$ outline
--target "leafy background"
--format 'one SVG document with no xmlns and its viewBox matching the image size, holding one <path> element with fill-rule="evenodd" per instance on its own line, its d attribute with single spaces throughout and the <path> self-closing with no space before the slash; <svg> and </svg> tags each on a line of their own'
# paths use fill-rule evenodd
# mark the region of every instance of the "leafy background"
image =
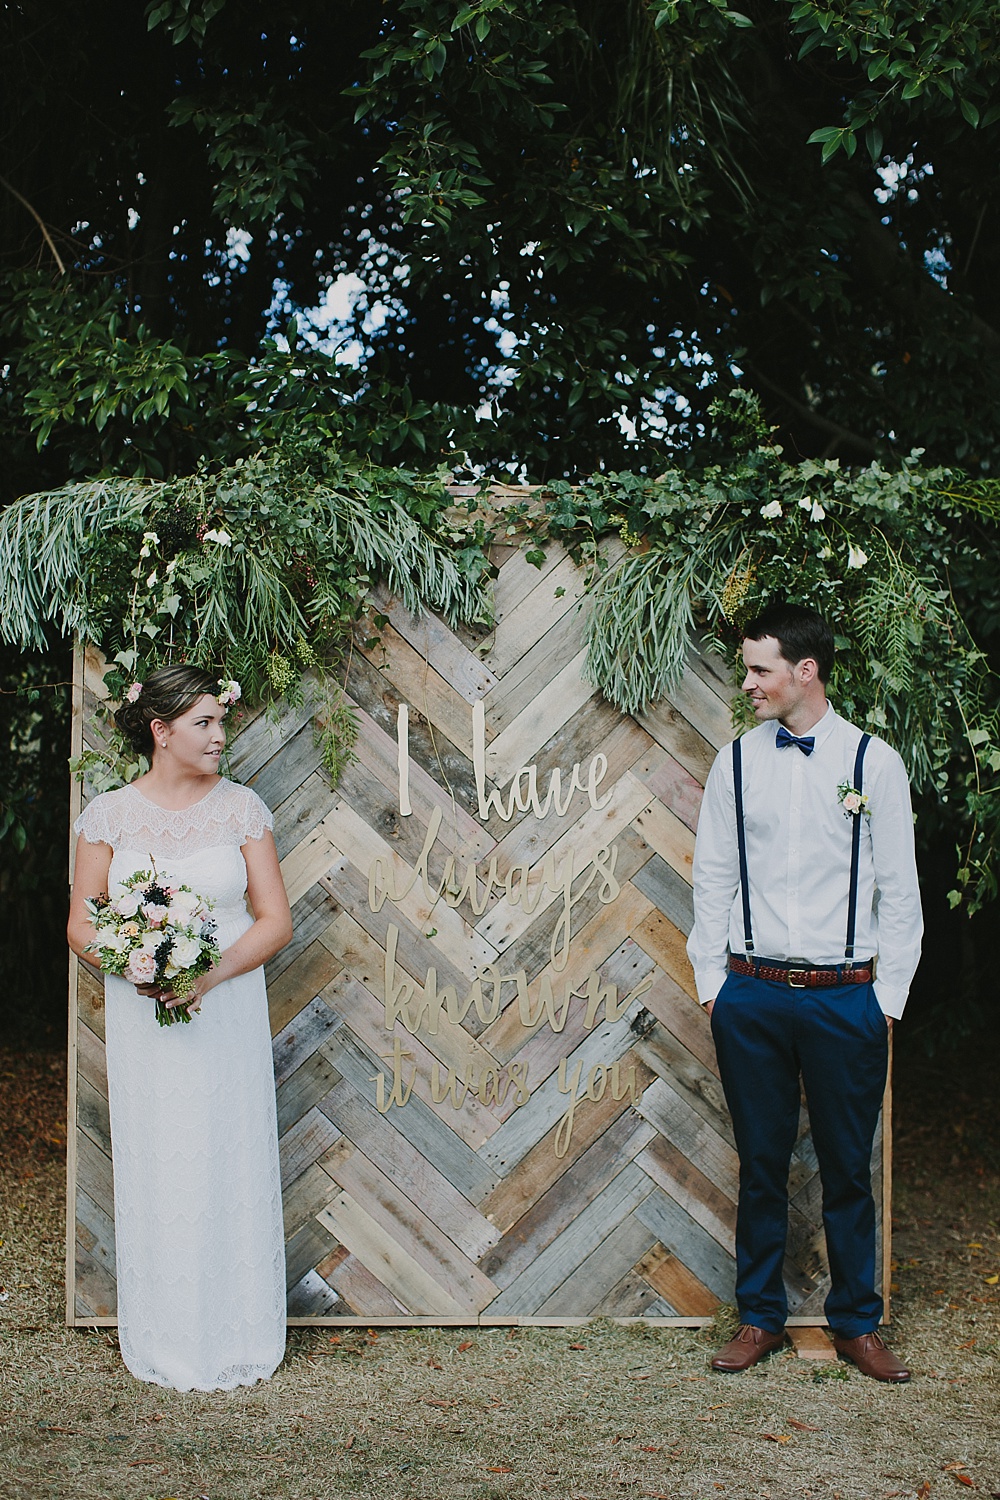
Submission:
<svg viewBox="0 0 1000 1500">
<path fill-rule="evenodd" d="M 982 818 L 989 817 L 992 691 L 983 670 L 995 657 L 1000 606 L 992 516 L 997 450 L 997 85 L 1000 6 L 973 0 L 927 5 L 766 0 L 406 0 L 264 7 L 256 0 L 114 1 L 88 11 L 58 1 L 7 7 L 0 16 L 3 162 L 0 180 L 0 498 L 59 493 L 75 482 L 214 483 L 244 462 L 346 465 L 354 480 L 370 465 L 422 528 L 436 526 L 426 483 L 437 473 L 547 482 L 553 528 L 581 547 L 606 524 L 668 554 L 693 522 L 650 512 L 672 486 L 694 513 L 714 503 L 748 531 L 756 588 L 786 586 L 832 600 L 878 577 L 859 622 L 873 639 L 883 621 L 900 629 L 880 690 L 913 702 L 912 744 L 928 697 L 975 689 Z M 65 796 L 58 691 L 29 701 L 10 687 L 66 680 L 63 649 L 50 631 L 45 655 L 5 661 L 3 891 L 20 890 L 31 859 L 56 913 L 65 887 L 64 845 L 45 821 Z M 971 926 L 945 906 L 956 885 L 952 848 L 975 771 L 969 743 L 951 724 L 931 752 L 919 826 L 936 951 L 958 956 L 965 1025 L 986 1002 Z M 871 562 L 853 578 L 785 545 L 849 518 Z M 62 979 L 8 992 L 7 1018 L 57 1029 Z M 856 473 L 876 460 L 878 492 L 906 494 L 885 537 L 905 572 L 865 541 L 879 507 Z M 52 954 L 60 921 L 29 897 L 13 940 Z M 713 629 L 712 600 L 743 586 L 721 542 L 700 606 Z M 710 406 L 734 386 L 760 396 L 768 438 L 747 437 L 745 410 Z M 482 535 L 437 538 L 478 586 Z M 823 524 L 796 508 L 796 484 L 833 500 Z M 333 591 L 349 616 L 354 576 L 345 560 Z M 915 579 L 939 620 L 894 605 L 915 598 Z M 781 494 L 781 524 L 766 527 L 760 508 Z M 910 686 L 889 684 L 911 660 Z"/>
</svg>

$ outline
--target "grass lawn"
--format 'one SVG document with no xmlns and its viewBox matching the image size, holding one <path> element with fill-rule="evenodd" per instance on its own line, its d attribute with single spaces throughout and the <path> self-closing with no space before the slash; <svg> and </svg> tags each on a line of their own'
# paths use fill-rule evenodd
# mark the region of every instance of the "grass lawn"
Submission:
<svg viewBox="0 0 1000 1500">
<path fill-rule="evenodd" d="M 113 1333 L 63 1327 L 64 1063 L 58 1056 L 4 1052 L 0 1054 L 0 1492 L 4 1500 L 258 1500 L 369 1496 L 384 1500 L 610 1500 L 614 1497 L 827 1497 L 832 1500 L 934 1499 L 965 1493 L 1000 1496 L 1000 1248 L 995 1091 L 988 1059 L 949 1071 L 912 1059 L 897 1069 L 893 1322 L 888 1339 L 915 1371 L 907 1387 L 880 1386 L 842 1363 L 813 1363 L 783 1351 L 742 1377 L 711 1375 L 707 1363 L 719 1330 L 658 1330 L 593 1323 L 581 1330 L 292 1330 L 285 1361 L 270 1384 L 232 1394 L 179 1393 L 137 1383 L 121 1365 Z"/>
</svg>

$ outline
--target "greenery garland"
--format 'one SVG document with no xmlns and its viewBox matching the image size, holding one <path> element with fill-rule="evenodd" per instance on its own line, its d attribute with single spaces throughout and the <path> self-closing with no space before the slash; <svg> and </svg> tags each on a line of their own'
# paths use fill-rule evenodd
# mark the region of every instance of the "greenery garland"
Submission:
<svg viewBox="0 0 1000 1500">
<path fill-rule="evenodd" d="M 921 466 L 916 453 L 896 469 L 843 470 L 836 459 L 789 464 L 762 430 L 753 397 L 738 395 L 716 418 L 728 424 L 728 462 L 649 475 L 598 474 L 576 486 L 559 482 L 502 511 L 502 539 L 521 534 L 537 562 L 547 539 L 559 539 L 589 569 L 588 674 L 623 713 L 636 714 L 677 686 L 693 636 L 706 635 L 735 660 L 742 624 L 770 599 L 787 598 L 819 609 L 833 622 L 839 654 L 830 693 L 843 714 L 885 736 L 903 754 L 917 792 L 950 823 L 961 852 L 953 901 L 974 909 L 997 892 L 993 850 L 1000 829 L 998 681 L 967 623 L 969 600 L 1000 617 L 1000 589 L 995 566 L 1000 484 Z M 0 519 L 0 632 L 21 646 L 44 645 L 47 623 L 100 646 L 110 664 L 106 680 L 112 700 L 120 699 L 130 682 L 168 659 L 188 659 L 239 678 L 250 703 L 301 696 L 304 672 L 318 674 L 327 698 L 320 712 L 326 764 L 335 777 L 349 755 L 354 723 L 335 686 L 335 666 L 377 575 L 412 609 L 431 608 L 452 621 L 490 623 L 488 549 L 497 520 L 478 493 L 456 507 L 445 478 L 374 467 L 313 444 L 287 442 L 219 471 L 168 482 L 114 479 L 72 485 L 13 504 Z M 618 530 L 629 550 L 610 567 L 602 565 L 599 541 Z M 111 785 L 138 772 L 109 751 L 102 784 Z"/>
<path fill-rule="evenodd" d="M 0 517 L 0 631 L 5 639 L 25 647 L 46 645 L 46 625 L 99 647 L 109 664 L 105 677 L 110 701 L 119 702 L 130 685 L 167 661 L 187 660 L 239 680 L 247 704 L 302 700 L 304 672 L 319 678 L 324 762 L 335 779 L 351 753 L 356 727 L 332 673 L 377 575 L 414 611 L 426 605 L 452 621 L 488 620 L 487 559 L 474 522 L 457 534 L 448 520 L 453 505 L 440 477 L 375 468 L 308 444 L 286 444 L 216 471 L 165 482 L 118 478 L 75 484 L 17 501 Z M 143 768 L 108 729 L 104 749 L 88 754 L 79 766 L 97 790 L 129 781 Z"/>
<path fill-rule="evenodd" d="M 836 459 L 790 464 L 758 434 L 756 445 L 735 461 L 694 471 L 671 470 L 654 479 L 630 474 L 595 476 L 576 489 L 555 485 L 544 530 L 593 562 L 586 672 L 622 712 L 635 715 L 672 691 L 683 673 L 692 638 L 705 635 L 737 664 L 742 626 L 769 601 L 783 598 L 820 610 L 833 624 L 838 651 L 830 695 L 843 715 L 885 737 L 904 757 L 916 792 L 950 824 L 959 847 L 957 882 L 949 901 L 976 909 L 998 891 L 994 857 L 1000 826 L 1000 721 L 997 678 L 966 620 L 973 600 L 995 616 L 998 600 L 996 572 L 1000 485 L 941 468 L 923 469 L 917 452 L 892 472 L 876 463 L 861 471 L 844 471 Z M 596 543 L 616 526 L 631 550 L 602 573 Z M 734 718 L 746 723 L 746 703 L 737 695 Z"/>
</svg>

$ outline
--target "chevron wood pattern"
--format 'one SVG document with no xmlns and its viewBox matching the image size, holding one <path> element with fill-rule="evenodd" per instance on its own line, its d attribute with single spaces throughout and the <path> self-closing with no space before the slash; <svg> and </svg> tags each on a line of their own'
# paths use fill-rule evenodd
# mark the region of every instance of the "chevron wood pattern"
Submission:
<svg viewBox="0 0 1000 1500">
<path fill-rule="evenodd" d="M 622 717 L 583 678 L 582 575 L 570 559 L 553 547 L 539 569 L 512 548 L 499 551 L 495 633 L 483 643 L 429 615 L 414 617 L 382 589 L 372 606 L 389 620 L 374 648 L 360 630 L 345 681 L 360 726 L 356 759 L 333 788 L 321 767 L 310 703 L 247 722 L 232 747 L 230 774 L 253 785 L 274 810 L 276 837 L 295 918 L 295 937 L 268 969 L 286 1225 L 289 1320 L 306 1323 L 573 1323 L 596 1315 L 698 1324 L 732 1296 L 738 1163 L 706 1018 L 697 1003 L 684 943 L 692 921 L 691 865 L 701 788 L 716 751 L 731 738 L 728 671 L 713 655 L 694 655 L 676 694 L 636 720 Z M 113 1196 L 100 986 L 74 964 L 71 982 L 71 1128 L 68 1320 L 81 1325 L 115 1321 Z M 791 1219 L 786 1274 L 793 1323 L 820 1323 L 827 1282 L 816 1159 L 804 1109 L 791 1172 Z M 92 741 L 100 661 L 77 653 L 75 748 Z M 873 1160 L 883 1221 L 888 1226 L 887 1142 L 880 1137 Z M 401 760 L 400 706 L 409 714 Z"/>
</svg>

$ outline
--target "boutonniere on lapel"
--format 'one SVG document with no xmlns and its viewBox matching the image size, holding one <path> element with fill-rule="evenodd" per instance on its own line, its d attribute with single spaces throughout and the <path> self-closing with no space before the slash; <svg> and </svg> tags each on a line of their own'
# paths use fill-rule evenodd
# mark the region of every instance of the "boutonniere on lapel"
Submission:
<svg viewBox="0 0 1000 1500">
<path fill-rule="evenodd" d="M 849 781 L 844 780 L 837 787 L 838 800 L 843 808 L 845 817 L 849 819 L 863 815 L 870 817 L 871 809 L 868 796 L 851 785 Z"/>
</svg>

